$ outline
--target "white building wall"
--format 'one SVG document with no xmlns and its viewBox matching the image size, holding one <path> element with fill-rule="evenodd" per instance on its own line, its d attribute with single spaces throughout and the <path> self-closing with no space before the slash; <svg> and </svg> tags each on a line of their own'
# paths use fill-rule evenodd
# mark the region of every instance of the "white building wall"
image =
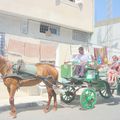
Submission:
<svg viewBox="0 0 120 120">
<path fill-rule="evenodd" d="M 31 18 L 33 19 L 33 18 L 38 20 L 55 24 L 62 26 L 68 27 L 69 28 L 76 29 L 84 31 L 92 32 L 93 30 L 94 9 L 94 0 L 82 0 L 83 4 L 83 6 L 81 7 L 73 2 L 71 2 L 68 0 L 0 0 L 0 11 L 3 13 L 13 14 L 18 16 L 20 15 Z"/>
<path fill-rule="evenodd" d="M 84 34 L 80 36 L 78 40 L 74 40 L 72 37 L 72 29 L 71 29 L 64 27 L 60 27 L 60 35 L 56 35 L 52 34 L 50 36 L 46 36 L 46 34 L 45 33 L 41 33 L 40 31 L 40 27 L 41 21 L 39 21 L 23 18 L 25 17 L 20 17 L 9 15 L 4 14 L 0 14 L 0 32 L 3 32 L 7 34 L 12 34 L 25 37 L 31 37 L 36 39 L 52 41 L 62 43 L 60 42 L 64 43 L 75 44 L 81 44 L 79 43 L 84 42 L 83 39 L 85 36 Z M 92 33 L 87 33 L 86 31 L 86 35 L 89 36 L 85 39 L 90 39 L 90 34 Z"/>
</svg>

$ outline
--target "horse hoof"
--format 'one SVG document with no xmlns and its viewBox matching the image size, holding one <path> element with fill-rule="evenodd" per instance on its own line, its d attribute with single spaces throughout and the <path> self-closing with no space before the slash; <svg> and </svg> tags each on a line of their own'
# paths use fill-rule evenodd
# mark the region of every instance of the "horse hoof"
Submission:
<svg viewBox="0 0 120 120">
<path fill-rule="evenodd" d="M 17 117 L 15 114 L 14 116 L 12 116 L 13 119 Z"/>
<path fill-rule="evenodd" d="M 9 112 L 9 113 L 12 117 L 14 114 L 14 112 Z"/>
<path fill-rule="evenodd" d="M 16 118 L 16 116 L 17 118 L 16 113 L 12 112 L 8 113 L 13 117 L 11 118 Z"/>
<path fill-rule="evenodd" d="M 47 113 L 48 111 L 49 110 L 45 108 L 44 111 L 44 113 Z"/>
<path fill-rule="evenodd" d="M 87 110 L 85 109 L 81 107 L 80 106 L 79 110 Z"/>
<path fill-rule="evenodd" d="M 57 108 L 55 107 L 54 106 L 53 111 L 57 111 Z"/>
</svg>

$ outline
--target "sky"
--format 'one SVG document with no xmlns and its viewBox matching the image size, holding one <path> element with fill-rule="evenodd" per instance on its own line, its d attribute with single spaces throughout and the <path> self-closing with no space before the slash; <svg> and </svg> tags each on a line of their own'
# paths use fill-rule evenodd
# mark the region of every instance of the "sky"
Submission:
<svg viewBox="0 0 120 120">
<path fill-rule="evenodd" d="M 96 22 L 107 19 L 108 18 L 107 15 L 108 14 L 107 9 L 108 8 L 107 5 L 107 1 L 110 1 L 108 0 L 95 0 L 95 20 Z M 118 18 L 119 17 L 120 19 L 120 0 L 112 0 L 112 13 L 111 11 L 112 15 L 112 18 Z"/>
</svg>

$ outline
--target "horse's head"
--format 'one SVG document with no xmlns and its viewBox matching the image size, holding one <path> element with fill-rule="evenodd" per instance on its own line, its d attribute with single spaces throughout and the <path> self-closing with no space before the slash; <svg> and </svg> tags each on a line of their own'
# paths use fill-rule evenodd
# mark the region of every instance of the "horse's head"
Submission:
<svg viewBox="0 0 120 120">
<path fill-rule="evenodd" d="M 0 56 L 0 72 L 3 76 L 4 75 L 12 73 L 12 68 L 11 70 L 12 65 L 11 65 L 10 61 L 9 61 L 5 58 L 2 56 Z"/>
</svg>

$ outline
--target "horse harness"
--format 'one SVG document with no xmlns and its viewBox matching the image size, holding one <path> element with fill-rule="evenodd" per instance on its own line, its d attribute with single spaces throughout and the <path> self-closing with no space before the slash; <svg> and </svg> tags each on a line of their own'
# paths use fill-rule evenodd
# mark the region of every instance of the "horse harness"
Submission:
<svg viewBox="0 0 120 120">
<path fill-rule="evenodd" d="M 37 76 L 34 74 L 32 74 L 28 72 L 16 70 L 15 73 L 11 74 L 8 74 L 1 77 L 4 79 L 9 78 L 13 78 L 19 80 L 19 84 L 21 80 L 34 80 L 39 79 L 37 80 L 42 80 L 42 81 L 47 87 L 52 88 L 54 86 L 56 86 L 56 82 L 53 77 L 54 76 L 51 76 L 49 69 L 47 67 L 43 67 L 47 70 L 48 76 L 37 75 Z M 4 64 L 0 70 L 4 69 L 6 67 L 5 64 Z M 11 67 L 10 67 L 6 69 L 8 70 L 7 71 L 11 69 Z M 18 66 L 18 70 L 21 66 L 21 64 L 19 68 Z"/>
</svg>

